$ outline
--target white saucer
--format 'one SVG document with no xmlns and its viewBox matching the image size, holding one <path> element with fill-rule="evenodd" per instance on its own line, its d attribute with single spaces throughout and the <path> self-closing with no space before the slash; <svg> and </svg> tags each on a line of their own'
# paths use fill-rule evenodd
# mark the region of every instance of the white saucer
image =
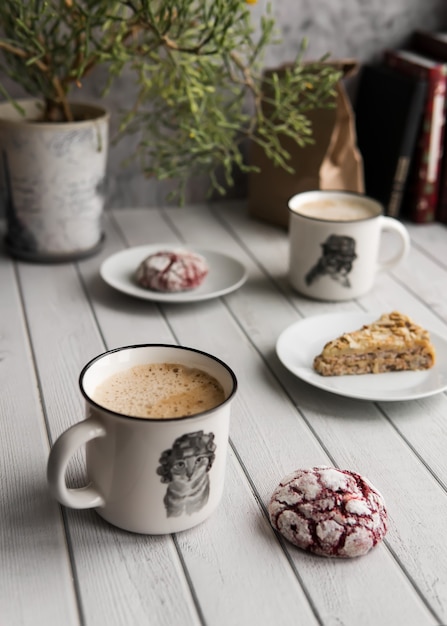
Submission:
<svg viewBox="0 0 447 626">
<path fill-rule="evenodd" d="M 247 278 L 247 271 L 244 265 L 235 258 L 218 252 L 171 243 L 140 246 L 127 249 L 112 255 L 103 262 L 100 268 L 100 274 L 104 281 L 117 290 L 132 296 L 153 301 L 175 303 L 183 303 L 201 301 L 228 294 L 241 286 Z M 184 248 L 199 254 L 206 258 L 209 268 L 209 273 L 201 285 L 191 290 L 172 293 L 153 291 L 140 287 L 135 280 L 135 273 L 141 261 L 151 254 L 163 250 L 176 250 Z"/>
<path fill-rule="evenodd" d="M 405 372 L 393 372 L 382 374 L 375 374 L 323 377 L 313 369 L 313 358 L 322 351 L 325 343 L 344 333 L 358 329 L 363 325 L 371 323 L 381 315 L 367 313 L 338 313 L 311 317 L 298 321 L 283 331 L 277 341 L 276 352 L 283 365 L 299 378 L 316 387 L 346 397 L 377 401 L 401 401 L 427 397 L 447 389 L 447 339 L 430 330 L 430 337 L 436 351 L 436 363 L 430 370 Z"/>
</svg>

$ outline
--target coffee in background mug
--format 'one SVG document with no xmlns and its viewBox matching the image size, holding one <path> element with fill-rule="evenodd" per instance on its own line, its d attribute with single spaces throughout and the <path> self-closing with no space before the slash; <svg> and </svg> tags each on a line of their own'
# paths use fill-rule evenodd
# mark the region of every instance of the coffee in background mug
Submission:
<svg viewBox="0 0 447 626">
<path fill-rule="evenodd" d="M 228 366 L 216 357 L 192 348 L 159 344 L 148 344 L 119 348 L 100 355 L 88 363 L 81 372 L 79 382 L 86 406 L 86 419 L 66 430 L 57 440 L 51 450 L 48 462 L 47 475 L 51 493 L 62 504 L 75 509 L 94 508 L 101 517 L 120 528 L 137 533 L 164 534 L 185 530 L 200 523 L 210 516 L 220 502 L 223 490 L 228 444 L 230 409 L 237 387 L 236 377 Z M 65 477 L 67 466 L 74 453 L 85 444 L 88 486 L 78 489 L 68 489 Z"/>
<path fill-rule="evenodd" d="M 410 248 L 410 240 L 408 232 L 404 225 L 395 219 L 383 215 L 383 207 L 377 200 L 353 192 L 333 191 L 320 190 L 300 193 L 289 199 L 289 281 L 293 288 L 305 296 L 319 300 L 340 301 L 356 298 L 365 294 L 372 288 L 377 272 L 391 269 L 404 259 Z M 384 231 L 391 231 L 396 238 L 397 246 L 391 258 L 379 259 L 381 236 Z"/>
</svg>

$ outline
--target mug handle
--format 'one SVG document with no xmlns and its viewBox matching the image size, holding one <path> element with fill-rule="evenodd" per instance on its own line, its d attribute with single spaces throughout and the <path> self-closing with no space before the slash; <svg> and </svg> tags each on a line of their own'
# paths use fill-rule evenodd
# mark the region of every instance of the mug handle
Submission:
<svg viewBox="0 0 447 626">
<path fill-rule="evenodd" d="M 69 462 L 76 450 L 89 441 L 106 435 L 106 431 L 103 425 L 92 417 L 74 425 L 59 436 L 50 452 L 47 468 L 47 478 L 51 494 L 62 504 L 68 507 L 76 509 L 83 509 L 99 507 L 105 504 L 104 498 L 99 493 L 91 484 L 84 487 L 72 489 L 67 487 L 65 480 L 65 474 Z"/>
<path fill-rule="evenodd" d="M 381 231 L 393 231 L 398 235 L 401 244 L 399 250 L 388 260 L 381 262 L 379 261 L 377 265 L 377 270 L 380 271 L 390 270 L 406 257 L 410 249 L 410 237 L 408 231 L 403 224 L 394 218 L 386 216 L 380 216 L 380 225 Z"/>
</svg>

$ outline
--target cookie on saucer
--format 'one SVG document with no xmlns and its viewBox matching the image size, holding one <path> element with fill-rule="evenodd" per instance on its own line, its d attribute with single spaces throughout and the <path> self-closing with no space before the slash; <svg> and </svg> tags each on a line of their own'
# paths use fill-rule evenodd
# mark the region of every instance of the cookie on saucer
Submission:
<svg viewBox="0 0 447 626">
<path fill-rule="evenodd" d="M 138 267 L 136 273 L 136 280 L 139 286 L 148 289 L 164 292 L 177 292 L 189 290 L 196 288 L 201 285 L 208 273 L 209 269 L 206 259 L 201 255 L 197 253 L 185 250 L 163 250 L 155 253 L 151 254 L 142 261 Z"/>
</svg>

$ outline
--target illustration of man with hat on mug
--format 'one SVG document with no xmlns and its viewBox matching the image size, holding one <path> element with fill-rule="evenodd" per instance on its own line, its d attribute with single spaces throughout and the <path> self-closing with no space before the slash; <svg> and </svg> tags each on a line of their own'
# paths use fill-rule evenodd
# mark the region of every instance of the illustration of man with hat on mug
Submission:
<svg viewBox="0 0 447 626">
<path fill-rule="evenodd" d="M 351 286 L 348 275 L 351 272 L 354 260 L 358 257 L 355 251 L 355 241 L 351 236 L 334 235 L 330 235 L 322 245 L 322 255 L 317 262 L 305 276 L 306 284 L 310 285 L 320 277 L 326 275 L 348 288 Z"/>
</svg>

